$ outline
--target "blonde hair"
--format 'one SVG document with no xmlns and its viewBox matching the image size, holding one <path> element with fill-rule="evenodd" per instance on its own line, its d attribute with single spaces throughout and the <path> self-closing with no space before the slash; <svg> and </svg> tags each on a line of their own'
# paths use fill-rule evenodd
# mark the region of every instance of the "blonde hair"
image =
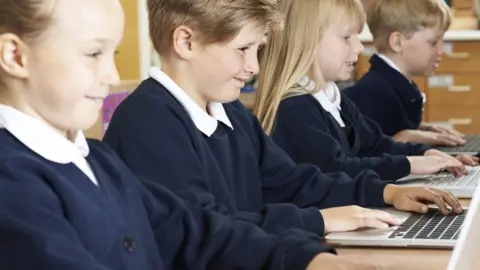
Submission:
<svg viewBox="0 0 480 270">
<path fill-rule="evenodd" d="M 262 52 L 254 112 L 268 135 L 273 129 L 278 108 L 282 100 L 292 96 L 310 93 L 296 86 L 300 78 L 311 72 L 311 78 L 316 84 L 316 92 L 326 85 L 315 58 L 317 45 L 327 31 L 356 28 L 360 33 L 365 22 L 365 16 L 362 5 L 358 0 L 280 0 L 280 10 L 286 14 L 284 29 L 272 31 Z"/>
<path fill-rule="evenodd" d="M 208 44 L 220 42 L 226 42 L 234 38 L 244 26 L 252 22 L 269 28 L 273 28 L 281 25 L 282 17 L 278 10 L 278 5 L 276 0 L 173 0 L 148 0 L 149 30 L 154 49 L 161 55 L 168 53 L 172 45 L 172 35 L 174 30 L 181 25 L 185 25 L 199 32 L 200 34 L 199 38 L 203 44 Z"/>
<path fill-rule="evenodd" d="M 416 32 L 425 28 L 435 27 L 440 22 L 441 26 L 445 31 L 450 27 L 452 16 L 450 9 L 444 0 L 374 0 L 367 8 L 367 23 L 374 39 L 374 44 L 377 50 L 381 52 L 389 49 L 389 37 L 394 32 L 399 32 L 407 36 L 408 38 Z"/>
</svg>

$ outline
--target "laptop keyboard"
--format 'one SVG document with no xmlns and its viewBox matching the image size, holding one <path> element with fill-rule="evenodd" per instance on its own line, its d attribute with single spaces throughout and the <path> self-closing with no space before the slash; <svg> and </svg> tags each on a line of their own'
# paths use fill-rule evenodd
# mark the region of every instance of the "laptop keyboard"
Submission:
<svg viewBox="0 0 480 270">
<path fill-rule="evenodd" d="M 456 147 L 440 147 L 437 149 L 444 151 L 450 151 L 454 150 L 456 152 L 480 152 L 480 136 L 476 135 L 467 135 L 466 138 L 466 144 L 462 146 Z"/>
<path fill-rule="evenodd" d="M 442 174 L 433 176 L 426 184 L 431 186 L 438 187 L 458 186 L 467 187 L 476 187 L 479 182 L 480 176 L 480 169 L 470 169 L 468 174 L 464 176 L 458 177 L 453 176 L 455 175 L 449 174 Z"/>
<path fill-rule="evenodd" d="M 413 214 L 400 226 L 393 233 L 389 235 L 389 238 L 416 239 L 429 239 L 454 240 L 458 239 L 460 230 L 468 210 L 464 210 L 461 214 L 456 214 L 452 212 L 445 216 L 437 209 L 432 209 L 426 214 Z"/>
</svg>

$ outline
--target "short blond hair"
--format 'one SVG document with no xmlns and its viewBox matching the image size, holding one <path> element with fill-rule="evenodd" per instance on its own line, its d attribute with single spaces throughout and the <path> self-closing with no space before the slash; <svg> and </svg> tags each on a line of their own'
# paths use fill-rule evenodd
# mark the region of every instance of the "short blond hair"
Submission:
<svg viewBox="0 0 480 270">
<path fill-rule="evenodd" d="M 399 32 L 409 37 L 416 32 L 426 28 L 435 27 L 439 22 L 445 31 L 450 27 L 452 16 L 450 9 L 444 0 L 372 0 L 373 2 L 366 8 L 367 16 L 367 23 L 373 37 L 375 46 L 378 51 L 386 51 L 389 47 L 389 37 L 394 32 Z"/>
<path fill-rule="evenodd" d="M 256 23 L 260 26 L 264 26 L 271 28 L 281 25 L 282 17 L 276 0 L 148 0 L 147 5 L 149 20 L 149 30 L 154 49 L 161 55 L 169 52 L 172 45 L 172 35 L 174 30 L 179 26 L 184 25 L 189 27 L 200 33 L 200 39 L 203 44 L 208 44 L 220 42 L 227 42 L 233 39 L 240 31 L 244 26 L 250 23 Z"/>
</svg>

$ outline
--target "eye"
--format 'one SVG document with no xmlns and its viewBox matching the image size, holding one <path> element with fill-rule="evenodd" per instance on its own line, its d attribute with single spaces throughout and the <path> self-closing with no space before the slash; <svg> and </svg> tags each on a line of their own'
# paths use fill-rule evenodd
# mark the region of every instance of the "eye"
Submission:
<svg viewBox="0 0 480 270">
<path fill-rule="evenodd" d="M 94 58 L 98 58 L 101 54 L 102 56 L 102 52 L 100 51 L 94 51 L 96 52 L 87 53 L 86 56 L 89 57 Z"/>
<path fill-rule="evenodd" d="M 348 41 L 349 39 L 350 41 L 351 36 L 344 36 L 344 39 Z"/>
<path fill-rule="evenodd" d="M 237 50 L 241 51 L 243 53 L 244 53 L 249 49 L 248 45 L 247 47 L 242 47 Z"/>
</svg>

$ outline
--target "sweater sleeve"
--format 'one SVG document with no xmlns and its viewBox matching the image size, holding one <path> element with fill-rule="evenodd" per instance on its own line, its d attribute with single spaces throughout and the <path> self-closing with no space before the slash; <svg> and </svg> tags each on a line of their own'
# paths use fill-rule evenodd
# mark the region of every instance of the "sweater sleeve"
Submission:
<svg viewBox="0 0 480 270">
<path fill-rule="evenodd" d="M 329 172 L 344 172 L 353 177 L 361 173 L 365 170 L 372 170 L 378 174 L 381 179 L 394 180 L 408 175 L 410 171 L 410 166 L 406 156 L 402 155 L 378 154 L 372 155 L 352 156 L 345 152 L 340 144 L 334 136 L 330 133 L 327 121 L 321 114 L 315 103 L 305 102 L 293 102 L 280 107 L 277 117 L 276 125 L 273 132 L 272 137 L 278 145 L 284 149 L 293 159 L 296 163 L 309 163 L 318 166 L 322 171 Z M 367 127 L 358 128 L 359 125 L 364 125 L 364 123 L 354 122 L 356 136 L 360 136 L 362 147 L 368 143 L 373 142 L 379 138 L 377 133 L 373 132 Z M 377 134 L 377 138 L 368 138 Z"/>
<path fill-rule="evenodd" d="M 275 235 L 268 234 L 250 222 L 236 220 L 231 217 L 212 212 L 176 198 L 172 193 L 158 185 L 151 183 L 147 186 L 149 191 L 144 191 L 144 199 L 152 224 L 159 248 L 166 265 L 166 269 L 270 269 L 305 269 L 309 263 L 318 253 L 325 252 L 335 253 L 333 249 L 322 245 L 320 239 L 313 234 L 295 229 L 289 229 Z M 153 190 L 157 196 L 161 195 L 162 200 L 155 199 L 149 192 Z"/>
<path fill-rule="evenodd" d="M 141 106 L 125 110 L 117 109 L 104 138 L 105 142 L 118 154 L 131 170 L 141 178 L 146 183 L 151 182 L 163 185 L 185 201 L 222 214 L 231 215 L 238 219 L 251 222 L 259 226 L 266 231 L 272 233 L 278 233 L 287 228 L 294 228 L 303 229 L 320 235 L 324 234 L 324 225 L 322 216 L 314 206 L 302 209 L 290 203 L 283 203 L 267 204 L 257 212 L 241 211 L 232 213 L 227 209 L 233 209 L 216 201 L 207 178 L 206 169 L 198 155 L 187 128 L 176 113 L 157 104 L 153 101 L 146 99 Z M 162 119 L 168 119 L 168 126 L 157 119 L 150 115 L 163 115 Z M 154 194 L 158 199 L 162 199 L 162 194 Z M 165 145 L 174 151 L 165 151 Z M 139 119 L 143 119 L 140 123 Z"/>
<path fill-rule="evenodd" d="M 301 207 L 313 205 L 324 208 L 349 205 L 372 206 L 385 206 L 383 198 L 383 193 L 385 186 L 391 182 L 380 181 L 377 174 L 370 170 L 364 170 L 358 174 L 353 178 L 344 173 L 323 174 L 315 165 L 301 164 L 295 164 L 289 156 L 269 137 L 264 132 L 257 118 L 245 109 L 245 113 L 250 114 L 251 124 L 257 135 L 257 144 L 259 165 L 261 168 L 263 189 L 266 201 L 274 203 L 282 201 L 290 202 Z M 294 129 L 296 134 L 302 135 L 304 130 Z M 296 121 L 299 125 L 304 121 Z"/>
<path fill-rule="evenodd" d="M 408 156 L 423 155 L 430 147 L 424 144 L 416 143 L 406 143 L 394 141 L 391 137 L 384 134 L 379 126 L 373 120 L 368 117 L 363 115 L 354 104 L 350 101 L 346 95 L 342 95 L 345 99 L 345 104 L 350 107 L 349 109 L 353 114 L 353 119 L 361 137 L 362 142 L 362 146 L 359 154 L 362 156 L 379 156 L 383 154 L 402 155 Z"/>
</svg>

